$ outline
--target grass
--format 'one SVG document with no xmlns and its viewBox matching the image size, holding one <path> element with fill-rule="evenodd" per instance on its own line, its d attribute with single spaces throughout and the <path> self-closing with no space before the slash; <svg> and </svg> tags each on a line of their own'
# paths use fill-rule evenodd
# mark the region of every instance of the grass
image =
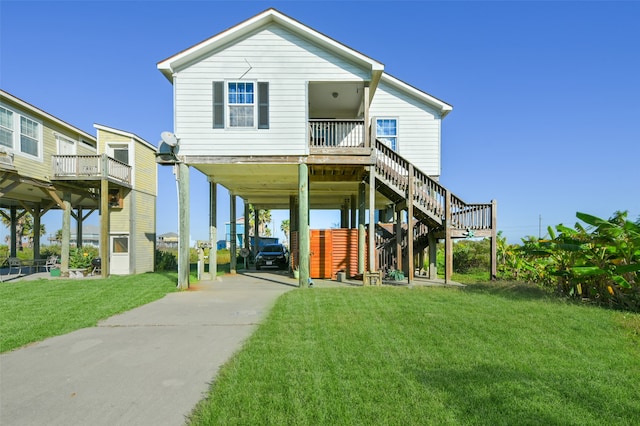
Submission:
<svg viewBox="0 0 640 426">
<path fill-rule="evenodd" d="M 240 351 L 221 369 L 208 397 L 199 404 L 190 417 L 191 425 L 261 424 L 332 425 L 489 424 L 502 425 L 519 424 L 632 425 L 640 419 L 640 316 L 565 303 L 529 286 L 502 285 L 470 285 L 464 290 L 445 288 L 354 288 L 295 290 L 282 296 L 268 317 Z"/>
<path fill-rule="evenodd" d="M 0 353 L 50 337 L 67 333 L 85 327 L 95 326 L 100 320 L 145 304 L 163 297 L 167 293 L 175 290 L 176 274 L 149 274 L 86 280 L 41 280 L 1 283 L 0 288 Z"/>
</svg>

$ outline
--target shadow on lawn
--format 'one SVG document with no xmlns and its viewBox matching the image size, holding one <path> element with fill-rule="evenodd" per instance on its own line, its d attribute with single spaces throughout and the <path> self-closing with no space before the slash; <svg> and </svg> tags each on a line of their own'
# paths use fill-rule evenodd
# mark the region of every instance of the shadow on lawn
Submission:
<svg viewBox="0 0 640 426">
<path fill-rule="evenodd" d="M 490 294 L 513 300 L 528 300 L 555 299 L 554 295 L 550 290 L 541 288 L 534 284 L 530 284 L 504 281 L 498 281 L 494 282 L 484 282 L 467 284 L 463 291 Z"/>
</svg>

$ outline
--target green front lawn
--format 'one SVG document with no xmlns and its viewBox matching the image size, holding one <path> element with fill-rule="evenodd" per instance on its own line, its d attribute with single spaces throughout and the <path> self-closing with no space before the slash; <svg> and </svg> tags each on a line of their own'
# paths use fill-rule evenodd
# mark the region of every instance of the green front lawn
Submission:
<svg viewBox="0 0 640 426">
<path fill-rule="evenodd" d="M 190 418 L 191 425 L 262 424 L 328 425 L 519 424 L 632 425 L 640 418 L 640 316 L 565 303 L 551 298 L 531 287 L 500 284 L 471 286 L 464 290 L 445 288 L 354 288 L 294 290 L 282 296 L 269 316 L 238 354 L 220 370 L 208 398 L 200 403 Z"/>
<path fill-rule="evenodd" d="M 145 274 L 98 279 L 38 280 L 33 281 L 5 282 L 0 284 L 0 353 L 53 336 L 64 334 L 85 327 L 95 326 L 98 321 L 156 300 L 176 289 L 176 274 L 149 273 Z"/>
</svg>

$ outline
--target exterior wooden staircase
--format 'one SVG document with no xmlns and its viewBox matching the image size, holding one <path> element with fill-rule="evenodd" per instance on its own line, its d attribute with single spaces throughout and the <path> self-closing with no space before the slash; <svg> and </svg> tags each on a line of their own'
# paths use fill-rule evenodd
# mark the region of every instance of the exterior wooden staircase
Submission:
<svg viewBox="0 0 640 426">
<path fill-rule="evenodd" d="M 395 263 L 397 269 L 402 269 L 401 264 L 413 264 L 413 256 L 423 252 L 428 245 L 435 259 L 435 244 L 438 239 L 444 239 L 446 256 L 445 281 L 450 279 L 453 267 L 452 239 L 458 238 L 487 237 L 491 238 L 492 254 L 491 277 L 496 276 L 496 202 L 477 204 L 466 203 L 379 140 L 375 140 L 376 162 L 375 170 L 376 190 L 395 204 L 396 211 L 407 210 L 410 220 L 401 232 L 398 240 L 397 232 L 382 231 L 378 233 L 379 237 L 377 243 L 380 265 L 387 265 Z M 410 260 L 402 262 L 399 257 Z M 435 260 L 433 260 L 433 271 L 435 271 Z M 403 250 L 401 255 L 398 246 Z M 410 268 L 410 276 L 414 269 Z"/>
</svg>

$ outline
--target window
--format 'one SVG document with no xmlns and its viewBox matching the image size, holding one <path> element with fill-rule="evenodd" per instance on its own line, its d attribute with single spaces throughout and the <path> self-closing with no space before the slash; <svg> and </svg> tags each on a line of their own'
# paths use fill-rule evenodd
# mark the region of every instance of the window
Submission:
<svg viewBox="0 0 640 426">
<path fill-rule="evenodd" d="M 226 83 L 222 82 L 213 82 L 213 128 L 225 128 L 225 120 L 227 128 L 248 128 L 269 129 L 269 90 L 268 83 L 264 82 L 240 81 L 231 81 Z"/>
<path fill-rule="evenodd" d="M 381 119 L 377 119 L 376 124 L 376 138 L 380 140 L 388 146 L 394 151 L 398 150 L 397 149 L 397 141 L 398 137 L 397 126 L 397 119 L 390 119 L 385 118 Z"/>
<path fill-rule="evenodd" d="M 5 147 L 13 148 L 13 112 L 2 107 L 0 107 L 0 145 L 7 146 Z"/>
<path fill-rule="evenodd" d="M 6 147 L 16 152 L 25 154 L 39 158 L 42 144 L 42 124 L 39 122 L 3 106 L 0 106 L 0 146 Z"/>
<path fill-rule="evenodd" d="M 129 163 L 129 150 L 127 145 L 115 145 L 111 147 L 114 159 L 128 165 Z"/>
<path fill-rule="evenodd" d="M 128 245 L 128 236 L 116 236 L 112 237 L 112 253 L 123 254 L 127 253 L 129 252 Z"/>
<path fill-rule="evenodd" d="M 229 82 L 228 87 L 229 127 L 254 127 L 254 116 L 255 102 L 254 87 L 253 83 L 245 82 Z"/>
</svg>

